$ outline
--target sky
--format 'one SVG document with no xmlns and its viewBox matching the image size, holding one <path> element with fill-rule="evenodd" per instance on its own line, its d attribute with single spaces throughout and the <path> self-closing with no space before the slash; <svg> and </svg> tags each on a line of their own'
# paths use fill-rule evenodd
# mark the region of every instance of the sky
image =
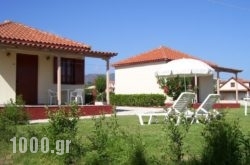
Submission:
<svg viewBox="0 0 250 165">
<path fill-rule="evenodd" d="M 91 46 L 93 50 L 117 52 L 117 56 L 111 59 L 111 64 L 120 60 L 146 52 L 161 46 L 165 46 L 214 63 L 218 64 L 219 66 L 244 70 L 237 76 L 244 79 L 250 80 L 250 56 L 250 0 L 70 0 L 27 0 L 23 1 L 17 0 L 1 0 L 0 22 L 7 20 L 21 23 L 45 31 L 80 42 L 84 43 Z M 86 58 L 86 74 L 93 73 L 105 73 L 106 64 L 103 60 L 92 58 Z M 232 77 L 234 74 L 224 73 L 220 76 L 225 79 Z M 114 68 L 110 70 L 113 72 Z"/>
</svg>

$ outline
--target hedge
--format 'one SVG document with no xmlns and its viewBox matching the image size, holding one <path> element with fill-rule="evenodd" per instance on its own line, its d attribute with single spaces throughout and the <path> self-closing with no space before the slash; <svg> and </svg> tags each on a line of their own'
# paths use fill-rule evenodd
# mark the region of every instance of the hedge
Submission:
<svg viewBox="0 0 250 165">
<path fill-rule="evenodd" d="M 163 106 L 166 98 L 164 95 L 160 94 L 112 94 L 110 97 L 110 102 L 112 105 L 121 106 L 139 106 L 144 107 L 159 106 Z"/>
</svg>

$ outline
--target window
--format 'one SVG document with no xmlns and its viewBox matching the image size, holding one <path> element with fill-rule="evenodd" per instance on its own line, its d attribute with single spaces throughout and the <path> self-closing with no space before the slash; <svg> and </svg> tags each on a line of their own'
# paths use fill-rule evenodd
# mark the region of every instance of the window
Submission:
<svg viewBox="0 0 250 165">
<path fill-rule="evenodd" d="M 74 59 L 65 58 L 61 58 L 61 80 L 62 84 L 84 84 L 84 60 Z M 57 83 L 57 59 L 55 56 L 54 61 L 54 83 Z"/>
<path fill-rule="evenodd" d="M 233 82 L 231 82 L 231 87 L 235 87 L 235 83 Z"/>
<path fill-rule="evenodd" d="M 62 83 L 67 84 L 74 84 L 74 75 L 75 77 L 74 70 L 74 60 L 72 59 L 65 59 L 65 58 L 61 60 L 61 67 L 62 65 L 61 72 L 61 79 Z"/>
</svg>

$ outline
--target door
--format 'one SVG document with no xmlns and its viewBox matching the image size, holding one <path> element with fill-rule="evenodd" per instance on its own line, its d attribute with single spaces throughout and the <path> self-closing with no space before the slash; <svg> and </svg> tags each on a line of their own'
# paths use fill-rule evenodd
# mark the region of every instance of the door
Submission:
<svg viewBox="0 0 250 165">
<path fill-rule="evenodd" d="M 25 104 L 35 105 L 37 104 L 37 100 L 38 76 L 38 56 L 34 55 L 18 54 L 17 53 L 16 66 L 16 95 L 22 95 L 22 97 L 25 102 Z"/>
</svg>

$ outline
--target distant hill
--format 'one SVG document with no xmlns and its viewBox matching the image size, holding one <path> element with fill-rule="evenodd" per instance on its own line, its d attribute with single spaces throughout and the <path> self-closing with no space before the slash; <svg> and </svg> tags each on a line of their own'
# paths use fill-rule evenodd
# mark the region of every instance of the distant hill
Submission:
<svg viewBox="0 0 250 165">
<path fill-rule="evenodd" d="M 96 78 L 96 77 L 101 75 L 106 76 L 105 74 L 86 74 L 85 77 L 85 82 L 88 86 L 89 85 L 93 84 Z M 112 73 L 110 75 L 110 81 L 114 81 L 115 79 L 115 75 L 116 74 Z"/>
</svg>

